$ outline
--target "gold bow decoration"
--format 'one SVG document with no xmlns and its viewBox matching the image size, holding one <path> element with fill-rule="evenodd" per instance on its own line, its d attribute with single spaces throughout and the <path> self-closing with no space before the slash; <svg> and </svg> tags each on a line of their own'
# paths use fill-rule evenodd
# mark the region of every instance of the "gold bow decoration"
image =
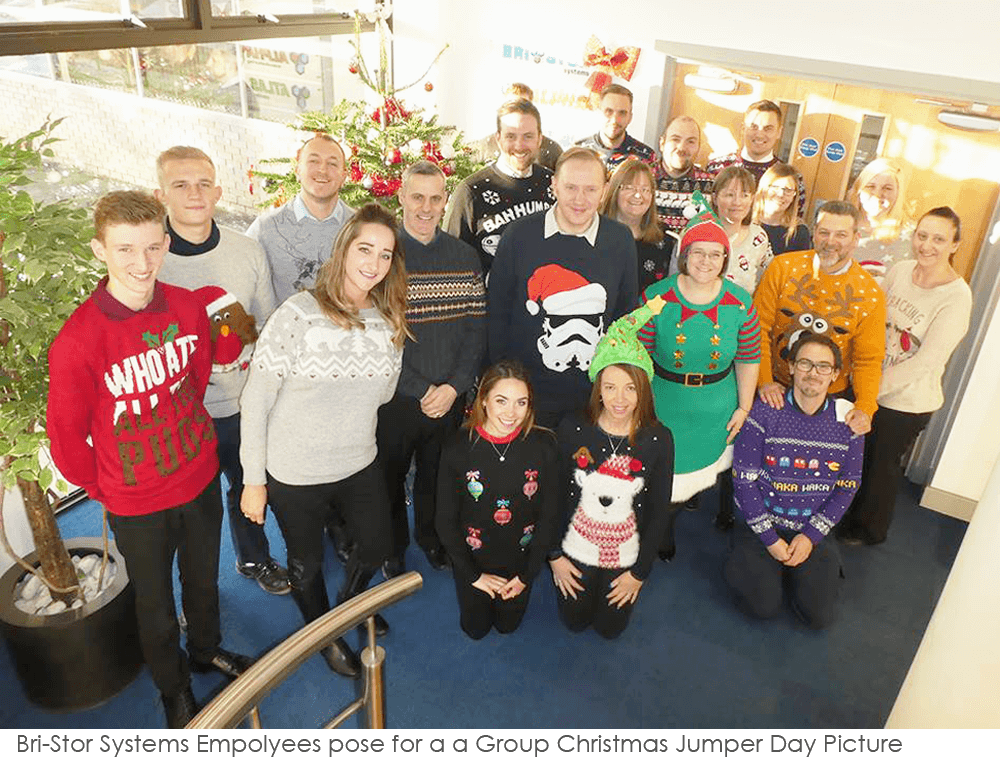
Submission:
<svg viewBox="0 0 1000 765">
<path fill-rule="evenodd" d="M 616 49 L 612 52 L 607 50 L 596 36 L 592 35 L 585 45 L 583 61 L 584 66 L 593 70 L 588 78 L 586 86 L 590 94 L 590 102 L 596 106 L 600 93 L 612 80 L 612 76 L 617 76 L 629 82 L 634 74 L 641 48 L 634 46 L 623 46 Z"/>
</svg>

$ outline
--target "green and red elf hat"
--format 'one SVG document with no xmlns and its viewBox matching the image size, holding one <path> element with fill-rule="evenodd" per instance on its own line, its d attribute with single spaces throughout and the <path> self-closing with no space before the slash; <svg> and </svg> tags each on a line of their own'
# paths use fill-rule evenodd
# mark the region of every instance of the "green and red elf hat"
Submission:
<svg viewBox="0 0 1000 765">
<path fill-rule="evenodd" d="M 679 251 L 684 252 L 687 247 L 696 242 L 702 241 L 713 242 L 721 244 L 727 257 L 730 253 L 730 241 L 718 218 L 705 198 L 700 191 L 695 191 L 691 200 L 697 211 L 682 232 Z"/>
</svg>

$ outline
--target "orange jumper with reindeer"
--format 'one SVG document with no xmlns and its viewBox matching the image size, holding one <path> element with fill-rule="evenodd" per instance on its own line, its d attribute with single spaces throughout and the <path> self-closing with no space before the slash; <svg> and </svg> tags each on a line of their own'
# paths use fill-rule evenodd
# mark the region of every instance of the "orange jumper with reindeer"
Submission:
<svg viewBox="0 0 1000 765">
<path fill-rule="evenodd" d="M 769 265 L 754 296 L 762 334 L 759 385 L 775 381 L 787 387 L 790 383 L 787 354 L 790 347 L 804 331 L 827 335 L 838 345 L 843 357 L 843 368 L 828 390 L 832 394 L 839 393 L 852 384 L 856 399 L 856 406 L 870 416 L 876 412 L 882 364 L 885 353 L 885 297 L 875 280 L 853 260 L 845 272 L 835 276 L 821 271 L 814 251 L 798 251 L 777 256 Z"/>
</svg>

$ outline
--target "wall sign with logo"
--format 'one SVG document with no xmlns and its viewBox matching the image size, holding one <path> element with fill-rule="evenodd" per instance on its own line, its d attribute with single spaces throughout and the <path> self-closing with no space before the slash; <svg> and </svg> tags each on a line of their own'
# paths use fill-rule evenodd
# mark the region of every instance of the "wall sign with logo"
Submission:
<svg viewBox="0 0 1000 765">
<path fill-rule="evenodd" d="M 842 161 L 846 155 L 846 147 L 841 141 L 832 141 L 827 144 L 824 151 L 824 155 L 826 159 L 833 163 L 836 163 Z"/>
<path fill-rule="evenodd" d="M 324 108 L 323 99 L 322 56 L 299 51 L 274 49 L 243 45 L 244 67 L 245 75 L 254 95 L 254 103 L 250 105 L 251 115 L 278 121 L 286 121 L 302 111 Z"/>
<path fill-rule="evenodd" d="M 820 146 L 818 141 L 814 138 L 810 137 L 805 137 L 800 142 L 798 146 L 798 151 L 801 156 L 805 158 L 813 158 L 819 151 Z"/>
</svg>

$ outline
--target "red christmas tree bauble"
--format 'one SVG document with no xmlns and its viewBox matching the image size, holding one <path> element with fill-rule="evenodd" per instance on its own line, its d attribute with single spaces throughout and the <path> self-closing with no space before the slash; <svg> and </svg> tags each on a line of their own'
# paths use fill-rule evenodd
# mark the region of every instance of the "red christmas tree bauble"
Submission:
<svg viewBox="0 0 1000 765">
<path fill-rule="evenodd" d="M 434 87 L 432 82 L 428 81 L 424 83 L 424 87 L 425 91 L 430 92 L 432 91 Z"/>
</svg>

